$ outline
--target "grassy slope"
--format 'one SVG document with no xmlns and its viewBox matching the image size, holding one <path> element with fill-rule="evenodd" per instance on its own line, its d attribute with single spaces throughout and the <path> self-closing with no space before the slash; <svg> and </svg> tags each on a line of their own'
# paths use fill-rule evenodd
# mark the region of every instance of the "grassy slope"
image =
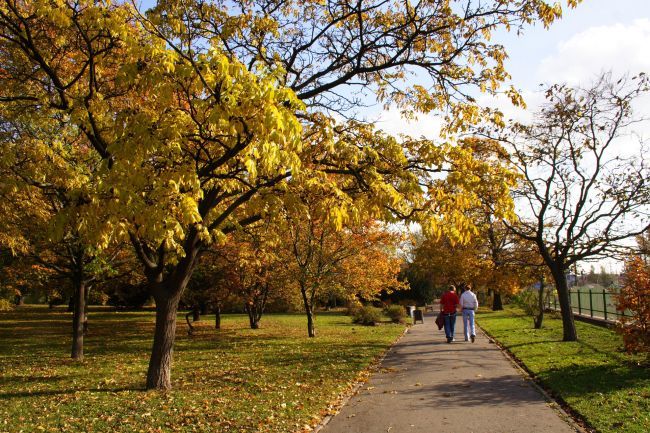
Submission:
<svg viewBox="0 0 650 433">
<path fill-rule="evenodd" d="M 389 346 L 404 329 L 399 325 L 364 327 L 351 325 L 349 317 L 335 314 L 317 315 L 317 339 L 306 338 L 306 319 L 300 315 L 267 315 L 262 320 L 262 330 L 246 330 L 246 316 L 224 316 L 221 331 L 215 331 L 209 317 L 200 322 L 197 336 L 187 337 L 185 323 L 179 320 L 173 372 L 174 390 L 165 394 L 143 391 L 153 328 L 154 314 L 150 312 L 90 312 L 90 333 L 86 340 L 86 360 L 81 364 L 68 359 L 70 315 L 61 310 L 49 311 L 45 308 L 26 307 L 17 311 L 0 314 L 0 432 L 54 431 L 133 432 L 143 431 L 292 432 L 314 421 L 327 410 L 327 406 L 358 377 L 360 372 Z"/>
<path fill-rule="evenodd" d="M 524 316 L 520 310 L 509 308 L 501 312 L 481 311 L 477 320 L 480 325 L 506 347 L 556 395 L 562 398 L 592 426 L 601 432 L 616 432 L 645 433 L 650 431 L 650 369 L 637 365 L 643 358 L 625 355 L 621 352 L 622 340 L 615 332 L 604 328 L 576 321 L 579 342 L 562 342 L 562 327 L 560 317 L 547 315 L 542 330 L 533 329 L 531 318 Z"/>
</svg>

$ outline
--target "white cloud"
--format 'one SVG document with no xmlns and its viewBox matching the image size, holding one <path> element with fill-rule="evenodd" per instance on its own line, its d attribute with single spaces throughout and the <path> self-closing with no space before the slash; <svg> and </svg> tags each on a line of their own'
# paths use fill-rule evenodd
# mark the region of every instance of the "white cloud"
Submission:
<svg viewBox="0 0 650 433">
<path fill-rule="evenodd" d="M 650 18 L 641 18 L 627 24 L 620 23 L 590 27 L 558 43 L 553 51 L 530 69 L 537 83 L 551 84 L 556 83 L 566 83 L 573 86 L 577 85 L 588 87 L 603 72 L 611 71 L 615 79 L 626 74 L 636 75 L 640 72 L 650 73 Z M 521 91 L 528 108 L 524 110 L 513 106 L 505 96 L 494 97 L 482 94 L 478 101 L 482 105 L 500 109 L 506 118 L 529 123 L 533 115 L 545 101 L 543 87 L 521 89 Z M 635 102 L 635 113 L 641 117 L 650 117 L 650 96 L 644 95 Z M 650 125 L 645 122 L 637 125 L 631 130 L 644 139 L 650 138 Z M 630 150 L 638 149 L 638 137 L 622 145 Z M 534 58 L 531 54 L 530 62 L 534 64 Z"/>
<path fill-rule="evenodd" d="M 588 84 L 602 71 L 612 71 L 615 76 L 630 73 L 634 74 L 644 71 L 650 71 L 650 19 L 643 18 L 626 25 L 620 23 L 609 25 L 591 27 L 558 44 L 556 52 L 544 58 L 538 68 L 536 76 L 539 82 L 549 83 Z"/>
<path fill-rule="evenodd" d="M 590 27 L 558 43 L 554 50 L 550 47 L 549 54 L 540 61 L 532 52 L 525 61 L 532 63 L 529 69 L 536 83 L 563 83 L 586 86 L 590 85 L 601 72 L 610 71 L 617 77 L 627 73 L 636 74 L 643 71 L 650 74 L 650 18 L 641 18 L 626 24 L 615 24 Z M 396 108 L 379 112 L 376 122 L 377 127 L 391 134 L 405 134 L 416 137 L 424 136 L 430 139 L 437 139 L 443 123 L 441 116 L 429 115 L 421 115 L 419 119 L 414 121 L 403 119 Z M 503 112 L 506 119 L 512 119 L 526 123 L 531 121 L 534 113 L 544 101 L 543 87 L 520 89 L 527 105 L 527 111 L 513 106 L 505 95 L 494 96 L 482 94 L 477 98 L 480 105 L 498 109 Z M 650 118 L 650 97 L 641 97 L 635 108 L 638 115 Z M 650 130 L 647 122 L 636 127 L 636 133 L 647 139 L 650 135 Z M 635 149 L 639 146 L 629 142 L 623 146 Z"/>
<path fill-rule="evenodd" d="M 376 127 L 392 135 L 396 136 L 402 134 L 417 138 L 424 137 L 433 140 L 439 139 L 440 132 L 444 122 L 441 117 L 433 114 L 423 115 L 419 115 L 417 119 L 412 120 L 403 118 L 398 109 L 390 109 L 388 110 L 383 110 L 375 122 Z"/>
</svg>

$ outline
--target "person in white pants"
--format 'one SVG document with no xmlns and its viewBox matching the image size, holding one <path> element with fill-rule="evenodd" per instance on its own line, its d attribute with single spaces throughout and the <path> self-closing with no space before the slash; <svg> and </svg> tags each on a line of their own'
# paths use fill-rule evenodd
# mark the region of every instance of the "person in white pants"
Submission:
<svg viewBox="0 0 650 433">
<path fill-rule="evenodd" d="M 478 301 L 476 295 L 473 293 L 469 284 L 464 284 L 464 290 L 460 298 L 459 306 L 462 311 L 465 341 L 467 341 L 471 338 L 472 344 L 475 340 L 475 312 L 478 307 Z"/>
</svg>

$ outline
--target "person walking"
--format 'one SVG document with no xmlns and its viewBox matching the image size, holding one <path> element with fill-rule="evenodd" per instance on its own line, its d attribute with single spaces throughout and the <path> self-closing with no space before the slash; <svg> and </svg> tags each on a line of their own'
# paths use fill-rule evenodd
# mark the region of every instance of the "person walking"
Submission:
<svg viewBox="0 0 650 433">
<path fill-rule="evenodd" d="M 459 304 L 462 312 L 464 331 L 464 338 L 467 342 L 471 337 L 472 344 L 475 340 L 475 312 L 478 307 L 478 301 L 476 296 L 471 289 L 471 285 L 466 284 L 460 298 Z"/>
<path fill-rule="evenodd" d="M 440 302 L 440 311 L 444 319 L 444 326 L 447 343 L 454 341 L 454 332 L 456 317 L 456 313 L 459 303 L 459 299 L 454 286 L 450 285 L 449 290 L 442 295 Z"/>
</svg>

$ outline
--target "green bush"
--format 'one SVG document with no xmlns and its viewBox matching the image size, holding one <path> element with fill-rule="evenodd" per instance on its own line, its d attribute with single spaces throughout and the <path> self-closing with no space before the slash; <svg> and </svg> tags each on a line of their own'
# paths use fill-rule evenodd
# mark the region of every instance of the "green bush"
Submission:
<svg viewBox="0 0 650 433">
<path fill-rule="evenodd" d="M 403 306 L 399 305 L 390 305 L 385 308 L 385 314 L 390 318 L 393 323 L 404 323 L 406 316 L 406 312 Z"/>
<path fill-rule="evenodd" d="M 358 309 L 354 314 L 352 319 L 354 324 L 355 323 L 368 326 L 373 326 L 380 322 L 382 316 L 381 309 L 370 306 L 365 306 Z"/>
<path fill-rule="evenodd" d="M 536 314 L 538 310 L 538 293 L 531 291 L 523 290 L 511 298 L 511 302 L 515 305 L 519 307 L 524 310 L 527 315 L 532 316 Z"/>
</svg>

